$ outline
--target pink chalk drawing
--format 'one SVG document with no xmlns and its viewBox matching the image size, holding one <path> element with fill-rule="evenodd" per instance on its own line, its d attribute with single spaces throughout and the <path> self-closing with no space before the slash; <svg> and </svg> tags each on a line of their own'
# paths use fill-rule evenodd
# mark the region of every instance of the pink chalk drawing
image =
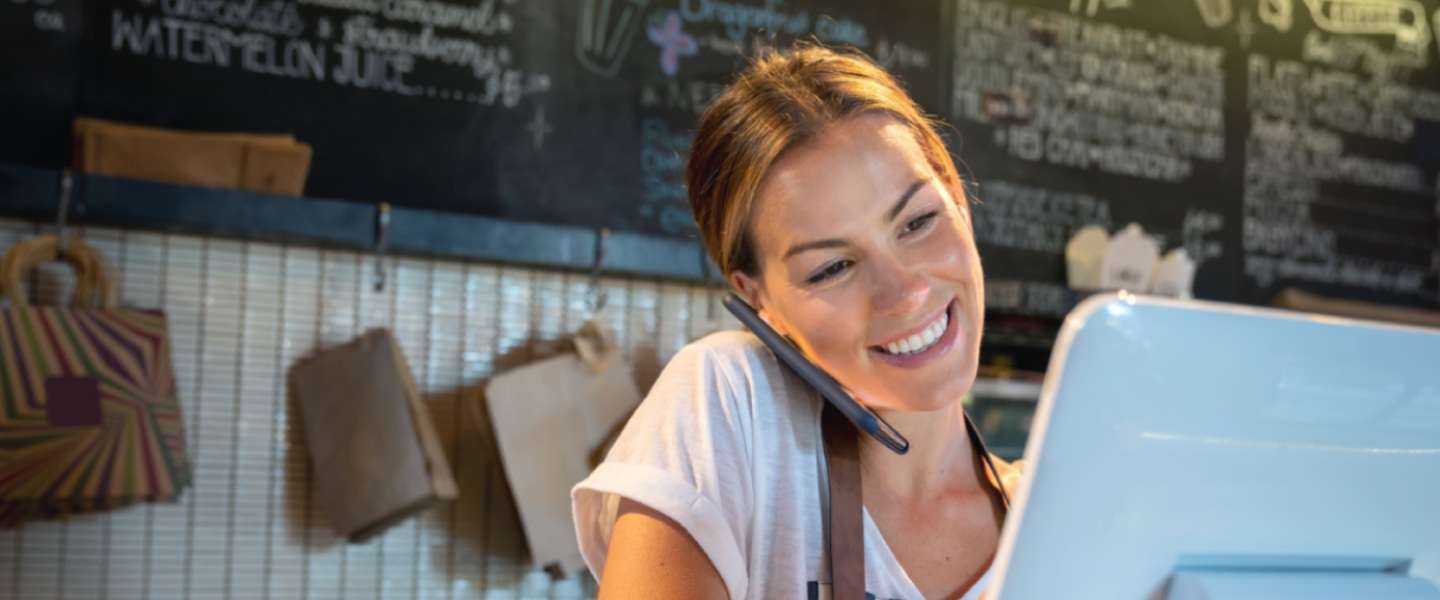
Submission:
<svg viewBox="0 0 1440 600">
<path fill-rule="evenodd" d="M 646 31 L 649 39 L 661 49 L 660 63 L 662 71 L 668 76 L 673 77 L 678 69 L 679 57 L 695 55 L 698 51 L 698 44 L 694 37 L 684 32 L 679 14 L 675 11 L 669 11 L 660 22 L 650 24 Z"/>
</svg>

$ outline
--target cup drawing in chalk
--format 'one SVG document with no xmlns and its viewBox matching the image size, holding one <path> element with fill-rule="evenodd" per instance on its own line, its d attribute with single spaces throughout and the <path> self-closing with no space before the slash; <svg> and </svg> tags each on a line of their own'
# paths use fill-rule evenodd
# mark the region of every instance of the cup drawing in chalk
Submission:
<svg viewBox="0 0 1440 600">
<path fill-rule="evenodd" d="M 650 0 L 581 0 L 576 37 L 576 56 L 580 63 L 589 70 L 599 75 L 610 77 L 617 73 L 630 49 L 636 34 L 643 26 L 643 13 Z"/>
</svg>

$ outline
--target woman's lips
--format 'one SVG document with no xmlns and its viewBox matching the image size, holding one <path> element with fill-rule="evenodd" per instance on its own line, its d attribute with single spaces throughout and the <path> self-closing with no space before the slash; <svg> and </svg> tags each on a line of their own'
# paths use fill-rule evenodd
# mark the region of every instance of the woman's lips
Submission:
<svg viewBox="0 0 1440 600">
<path fill-rule="evenodd" d="M 893 355 L 872 347 L 867 350 L 875 360 L 894 366 L 902 368 L 916 368 L 926 364 L 946 353 L 954 344 L 959 326 L 958 319 L 957 301 L 953 299 L 946 309 L 949 314 L 948 323 L 944 331 L 934 344 L 925 350 L 917 353 L 902 355 Z"/>
</svg>

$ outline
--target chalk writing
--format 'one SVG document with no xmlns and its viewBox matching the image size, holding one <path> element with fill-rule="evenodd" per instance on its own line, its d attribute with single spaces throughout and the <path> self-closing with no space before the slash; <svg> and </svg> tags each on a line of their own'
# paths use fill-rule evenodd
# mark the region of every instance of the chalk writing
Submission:
<svg viewBox="0 0 1440 600">
<path fill-rule="evenodd" d="M 1071 0 L 1070 5 L 1070 12 L 1075 13 L 1081 13 L 1093 17 L 1103 10 L 1113 10 L 1130 8 L 1131 4 L 1131 0 Z"/>
<path fill-rule="evenodd" d="M 1212 210 L 1192 208 L 1187 210 L 1182 223 L 1181 244 L 1191 259 L 1198 265 L 1208 260 L 1218 258 L 1224 255 L 1224 246 L 1222 241 L 1214 238 L 1223 232 L 1225 224 L 1224 216 Z"/>
<path fill-rule="evenodd" d="M 256 32 L 241 32 L 225 27 L 165 17 L 149 17 L 141 15 L 126 15 L 120 8 L 112 12 L 111 45 L 112 50 L 123 50 L 136 55 L 180 61 L 191 64 L 221 67 L 237 67 L 249 72 L 282 77 L 318 80 L 324 80 L 327 56 L 323 48 L 305 40 L 286 40 L 279 42 L 272 36 Z"/>
<path fill-rule="evenodd" d="M 1411 58 L 1398 61 L 1370 39 L 1311 30 L 1304 38 L 1300 60 L 1284 60 L 1257 53 L 1247 57 L 1250 124 L 1245 150 L 1242 240 L 1244 276 L 1261 288 L 1297 281 L 1352 287 L 1397 294 L 1424 294 L 1438 268 L 1432 259 L 1437 236 L 1418 237 L 1385 224 L 1414 222 L 1413 208 L 1404 208 L 1407 199 L 1432 194 L 1421 166 L 1372 149 L 1411 142 L 1417 133 L 1417 121 L 1440 121 L 1440 93 L 1407 85 L 1395 77 L 1418 64 Z M 1317 23 L 1323 30 L 1379 32 L 1404 7 L 1404 3 L 1305 1 L 1312 12 L 1325 11 Z M 1320 207 L 1368 215 L 1376 224 L 1317 213 Z M 1325 190 L 1336 184 L 1366 192 L 1340 201 Z M 1359 251 L 1357 247 L 1384 249 L 1382 259 Z"/>
<path fill-rule="evenodd" d="M 36 29 L 40 31 L 61 32 L 65 31 L 66 27 L 63 13 L 58 11 L 38 9 L 33 14 L 33 21 Z"/>
<path fill-rule="evenodd" d="M 1281 60 L 1254 53 L 1248 58 L 1249 92 L 1248 103 L 1251 110 L 1277 116 L 1293 122 L 1312 122 L 1335 131 L 1397 142 L 1409 141 L 1414 134 L 1416 118 L 1440 122 L 1440 91 L 1412 87 L 1374 74 L 1370 77 L 1324 66 L 1309 65 L 1293 60 Z"/>
<path fill-rule="evenodd" d="M 923 50 L 912 46 L 903 41 L 892 41 L 882 36 L 876 46 L 874 57 L 879 64 L 893 71 L 901 71 L 911 69 L 923 69 L 930 67 L 931 59 L 928 53 Z"/>
<path fill-rule="evenodd" d="M 1204 23 L 1211 28 L 1218 28 L 1229 24 L 1234 13 L 1231 4 L 1231 0 L 1195 0 L 1198 9 Z"/>
<path fill-rule="evenodd" d="M 1242 48 L 1249 48 L 1257 31 L 1257 28 L 1254 23 L 1249 12 L 1242 12 L 1236 21 L 1235 30 Z"/>
<path fill-rule="evenodd" d="M 1065 245 L 1074 230 L 1085 225 L 1095 224 L 1111 228 L 1110 208 L 1107 201 L 1084 194 L 1058 191 L 1004 180 L 997 180 L 984 183 L 978 194 L 981 203 L 973 207 L 975 239 L 979 244 L 1063 255 Z"/>
<path fill-rule="evenodd" d="M 379 25 L 371 16 L 355 15 L 342 22 L 342 44 L 362 49 L 436 61 L 449 65 L 468 67 L 476 78 L 487 77 L 501 70 L 502 66 L 511 62 L 512 58 L 509 48 L 503 45 L 478 43 L 467 38 L 438 35 L 432 27 L 427 25 L 417 32 L 410 32 L 399 28 Z"/>
<path fill-rule="evenodd" d="M 831 44 L 848 45 L 867 50 L 874 44 L 865 25 L 848 17 L 825 14 L 812 15 L 808 10 L 787 11 L 783 8 L 784 0 L 766 0 L 760 4 L 720 0 L 680 0 L 678 13 L 684 23 L 698 26 L 719 25 L 727 44 L 703 38 L 702 45 L 713 48 L 726 54 L 738 54 L 737 49 L 756 44 L 756 38 L 763 40 L 762 45 L 774 45 L 778 36 L 793 38 L 811 36 L 820 41 Z"/>
<path fill-rule="evenodd" d="M 817 39 L 828 44 L 839 44 L 853 46 L 859 48 L 867 48 L 871 45 L 866 28 L 858 22 L 845 18 L 839 18 L 829 15 L 821 15 L 816 19 L 814 33 Z"/>
<path fill-rule="evenodd" d="M 158 0 L 165 15 L 180 19 L 238 29 L 290 37 L 299 36 L 305 29 L 305 25 L 294 3 L 281 0 L 237 2 L 221 2 L 198 0 Z"/>
<path fill-rule="evenodd" d="M 663 118 L 651 117 L 643 119 L 641 129 L 641 161 L 642 191 L 639 212 L 643 216 L 657 219 L 664 230 L 673 233 L 690 232 L 694 227 L 682 182 L 685 160 L 692 134 L 674 131 Z"/>
<path fill-rule="evenodd" d="M 1244 260 L 1244 273 L 1259 285 L 1267 287 L 1283 280 L 1301 281 L 1341 285 L 1387 292 L 1422 293 L 1431 269 L 1360 257 L 1338 257 L 1320 262 L 1306 261 L 1287 256 L 1247 255 Z"/>
<path fill-rule="evenodd" d="M 1435 32 L 1435 35 L 1440 35 L 1440 8 L 1437 8 L 1433 15 L 1433 27 L 1432 31 Z M 1440 52 L 1440 42 L 1436 42 L 1436 46 L 1437 52 Z"/>
<path fill-rule="evenodd" d="M 691 80 L 678 78 L 661 81 L 651 81 L 640 84 L 640 103 L 642 107 L 691 112 L 697 116 L 701 114 L 710 101 L 724 89 L 724 83 L 701 80 Z"/>
<path fill-rule="evenodd" d="M 1074 294 L 1062 285 L 1040 282 L 987 277 L 985 285 L 986 305 L 988 309 L 1004 311 L 1008 313 L 1038 315 L 1056 317 L 1065 315 L 1072 307 Z"/>
<path fill-rule="evenodd" d="M 738 57 L 745 55 L 745 44 L 731 40 L 727 37 L 714 34 L 708 34 L 698 38 L 699 47 L 724 55 Z"/>
<path fill-rule="evenodd" d="M 515 22 L 506 8 L 513 0 L 485 0 L 468 6 L 422 0 L 254 0 L 235 2 L 200 0 L 137 0 L 135 11 L 116 7 L 111 13 L 110 50 L 208 67 L 229 68 L 262 75 L 312 81 L 403 95 L 510 108 L 518 107 L 527 96 L 546 93 L 550 87 L 549 75 L 520 69 L 506 36 L 514 32 Z M 429 81 L 446 70 L 460 69 L 464 78 L 445 77 L 447 84 L 438 86 Z M 328 9 L 324 17 L 305 13 L 309 7 Z"/>
<path fill-rule="evenodd" d="M 494 0 L 482 0 L 472 5 L 466 5 L 424 0 L 299 0 L 297 4 L 342 10 L 351 13 L 378 16 L 390 21 L 415 24 L 437 28 L 459 29 L 467 33 L 491 36 L 509 32 L 515 22 L 509 12 L 501 7 L 501 2 Z M 516 0 L 505 0 L 504 5 L 512 5 Z"/>
<path fill-rule="evenodd" d="M 781 0 L 766 0 L 761 7 L 737 2 L 728 2 L 720 0 L 680 0 L 680 17 L 687 23 L 714 23 L 722 25 L 727 36 L 733 41 L 742 44 L 752 32 L 763 30 L 791 36 L 798 36 L 810 33 L 811 19 L 808 10 L 791 13 L 780 10 Z"/>
<path fill-rule="evenodd" d="M 1416 0 L 1304 0 L 1312 18 L 1318 28 L 1326 32 L 1341 34 L 1378 34 L 1391 36 L 1394 41 L 1395 50 L 1411 57 L 1423 65 L 1427 59 L 1431 35 L 1423 6 Z"/>
<path fill-rule="evenodd" d="M 66 31 L 67 27 L 64 13 L 60 10 L 53 7 L 55 0 L 9 0 L 11 10 L 17 7 L 33 6 L 35 10 L 31 11 L 31 21 L 36 30 L 45 33 L 62 33 Z"/>
<path fill-rule="evenodd" d="M 1261 0 L 1258 9 L 1258 13 L 1261 23 L 1269 26 L 1282 33 L 1286 33 L 1291 29 L 1294 20 L 1293 13 L 1293 0 Z"/>
<path fill-rule="evenodd" d="M 1194 172 L 1195 161 L 1223 162 L 1225 149 L 1223 49 L 1053 11 L 1038 10 L 990 0 L 961 0 L 957 2 L 954 94 L 951 109 L 955 118 L 995 126 L 995 142 L 1011 155 L 1024 160 L 1170 182 L 1187 180 Z"/>
</svg>

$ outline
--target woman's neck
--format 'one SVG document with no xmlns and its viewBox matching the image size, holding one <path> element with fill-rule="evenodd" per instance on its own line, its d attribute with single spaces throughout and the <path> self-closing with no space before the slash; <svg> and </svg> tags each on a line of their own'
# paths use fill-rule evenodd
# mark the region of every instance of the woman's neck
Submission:
<svg viewBox="0 0 1440 600">
<path fill-rule="evenodd" d="M 957 401 L 942 409 L 928 412 L 883 411 L 878 413 L 910 442 L 909 451 L 904 455 L 897 454 L 867 435 L 861 434 L 860 450 L 861 464 L 867 487 L 874 485 L 888 495 L 914 501 L 922 501 L 955 491 L 971 491 L 980 487 L 975 466 L 975 456 L 966 429 L 962 403 Z"/>
</svg>

